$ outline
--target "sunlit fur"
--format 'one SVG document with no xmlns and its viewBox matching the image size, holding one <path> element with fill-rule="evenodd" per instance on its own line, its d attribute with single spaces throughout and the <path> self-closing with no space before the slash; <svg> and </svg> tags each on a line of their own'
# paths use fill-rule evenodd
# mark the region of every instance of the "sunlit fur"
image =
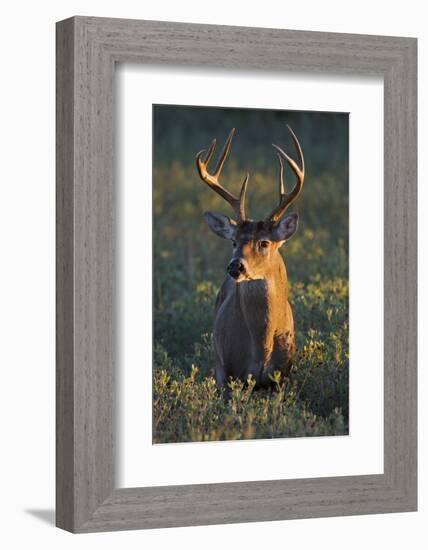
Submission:
<svg viewBox="0 0 428 550">
<path fill-rule="evenodd" d="M 294 349 L 294 326 L 292 312 L 288 299 L 288 286 L 286 268 L 279 250 L 284 241 L 277 240 L 276 227 L 271 223 L 246 221 L 236 227 L 233 239 L 235 245 L 232 258 L 239 258 L 244 262 L 245 271 L 237 280 L 227 274 L 217 296 L 215 309 L 214 332 L 214 346 L 217 358 L 216 377 L 218 384 L 225 385 L 230 377 L 238 378 L 244 381 L 251 374 L 260 386 L 270 383 L 270 376 L 276 370 L 286 373 L 289 369 Z"/>
<path fill-rule="evenodd" d="M 222 238 L 232 240 L 235 250 L 228 268 L 228 273 L 221 287 L 216 300 L 214 329 L 214 346 L 217 357 L 216 380 L 223 387 L 231 376 L 245 381 L 251 374 L 259 386 L 268 384 L 274 371 L 288 372 L 294 350 L 294 322 L 288 298 L 288 283 L 285 265 L 278 248 L 297 230 L 297 215 L 293 214 L 283 217 L 286 210 L 294 201 L 301 191 L 305 174 L 303 152 L 296 136 L 288 125 L 300 166 L 279 147 L 274 145 L 280 165 L 279 186 L 279 203 L 264 221 L 252 221 L 247 218 L 245 212 L 245 195 L 249 178 L 247 173 L 241 186 L 239 197 L 234 196 L 219 181 L 224 163 L 229 153 L 235 129 L 231 130 L 213 172 L 207 170 L 217 142 L 213 141 L 208 150 L 197 153 L 196 164 L 200 178 L 213 190 L 229 203 L 235 211 L 236 221 L 221 214 L 207 212 L 204 217 L 212 231 Z M 296 183 L 289 193 L 284 192 L 284 161 L 290 166 L 296 177 Z"/>
</svg>

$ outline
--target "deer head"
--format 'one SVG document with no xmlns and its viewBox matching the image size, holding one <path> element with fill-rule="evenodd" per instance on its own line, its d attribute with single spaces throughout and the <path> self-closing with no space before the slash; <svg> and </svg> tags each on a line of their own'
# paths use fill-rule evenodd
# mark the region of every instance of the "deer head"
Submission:
<svg viewBox="0 0 428 550">
<path fill-rule="evenodd" d="M 298 215 L 293 213 L 283 217 L 288 207 L 292 204 L 299 194 L 303 186 L 305 169 L 302 150 L 298 140 L 291 128 L 287 126 L 295 146 L 299 165 L 278 146 L 273 144 L 279 160 L 279 204 L 264 220 L 256 221 L 247 218 L 245 212 L 245 195 L 250 174 L 245 175 L 238 198 L 219 183 L 219 178 L 224 164 L 229 153 L 235 129 L 230 132 L 213 173 L 208 173 L 208 165 L 214 152 L 216 140 L 213 140 L 208 150 L 199 152 L 196 158 L 197 169 L 202 180 L 231 205 L 235 213 L 235 218 L 214 212 L 205 212 L 205 218 L 211 230 L 217 235 L 232 242 L 233 248 L 233 255 L 227 267 L 228 274 L 238 282 L 266 278 L 274 267 L 279 248 L 296 232 L 298 221 Z M 296 184 L 289 193 L 285 193 L 284 180 L 284 160 L 290 166 L 296 177 Z"/>
</svg>

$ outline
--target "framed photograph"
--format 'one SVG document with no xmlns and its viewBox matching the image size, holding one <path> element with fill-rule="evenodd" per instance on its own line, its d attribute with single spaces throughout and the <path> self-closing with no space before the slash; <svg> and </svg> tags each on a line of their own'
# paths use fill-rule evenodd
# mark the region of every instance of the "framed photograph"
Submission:
<svg viewBox="0 0 428 550">
<path fill-rule="evenodd" d="M 73 532 L 86 532 L 413 511 L 417 508 L 416 327 L 416 39 L 81 17 L 57 23 L 57 526 Z"/>
<path fill-rule="evenodd" d="M 154 317 L 153 444 L 164 443 L 349 435 L 349 408 L 348 205 L 348 113 L 282 111 L 156 104 L 153 108 L 153 301 Z M 217 169 L 212 159 L 216 147 L 198 154 L 196 166 L 191 160 L 192 154 L 206 138 L 208 128 L 219 128 L 233 124 Z M 268 154 L 262 144 L 289 140 L 296 160 L 275 144 L 276 155 Z M 240 155 L 232 171 L 225 164 L 237 148 Z M 307 171 L 316 173 L 310 191 L 304 184 Z M 240 163 L 252 168 L 251 174 L 239 170 Z M 239 130 L 236 146 L 232 147 L 236 126 Z M 230 180 L 233 192 L 224 187 Z M 202 180 L 214 193 L 209 193 Z"/>
</svg>

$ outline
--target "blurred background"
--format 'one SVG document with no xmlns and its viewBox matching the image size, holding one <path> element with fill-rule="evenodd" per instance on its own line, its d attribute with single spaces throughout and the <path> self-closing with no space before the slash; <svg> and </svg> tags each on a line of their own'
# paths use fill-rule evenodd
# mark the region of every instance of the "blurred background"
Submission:
<svg viewBox="0 0 428 550">
<path fill-rule="evenodd" d="M 246 204 L 247 217 L 262 220 L 278 202 L 278 161 L 271 144 L 276 143 L 297 160 L 296 151 L 285 124 L 290 125 L 300 141 L 304 153 L 306 174 L 302 192 L 288 211 L 299 213 L 299 230 L 281 249 L 288 271 L 290 299 L 294 314 L 297 346 L 304 353 L 300 358 L 298 395 L 304 407 L 326 418 L 336 410 L 342 426 L 327 433 L 346 432 L 348 408 L 348 113 L 275 111 L 271 110 L 153 105 L 154 149 L 153 165 L 154 281 L 154 366 L 175 379 L 189 375 L 196 366 L 200 377 L 212 376 L 214 366 L 211 343 L 211 335 L 215 297 L 225 275 L 225 268 L 232 252 L 231 243 L 212 234 L 205 222 L 203 212 L 211 210 L 234 216 L 231 207 L 199 179 L 195 162 L 196 153 L 209 147 L 213 138 L 217 138 L 217 147 L 209 167 L 214 168 L 219 153 L 232 127 L 237 128 L 231 150 L 220 177 L 221 184 L 237 195 L 246 172 L 250 173 Z M 159 399 L 155 403 L 155 416 L 163 414 L 167 392 L 158 378 L 154 383 Z M 177 426 L 164 438 L 160 432 L 169 430 L 168 422 L 159 421 L 158 441 L 176 440 Z M 295 183 L 293 172 L 285 167 L 285 185 L 288 192 Z M 177 409 L 171 409 L 170 424 L 176 423 Z"/>
</svg>

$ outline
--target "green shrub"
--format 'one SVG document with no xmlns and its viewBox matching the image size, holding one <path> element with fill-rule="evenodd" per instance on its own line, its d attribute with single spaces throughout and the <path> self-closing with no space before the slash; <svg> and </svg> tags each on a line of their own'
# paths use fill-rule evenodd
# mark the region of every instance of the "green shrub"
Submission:
<svg viewBox="0 0 428 550">
<path fill-rule="evenodd" d="M 196 339 L 192 334 L 193 350 L 182 356 L 178 353 L 174 360 L 162 343 L 157 342 L 154 355 L 154 382 L 153 399 L 154 443 L 174 442 L 331 435 L 342 435 L 348 433 L 348 322 L 347 318 L 348 286 L 345 278 L 306 284 L 295 284 L 291 298 L 295 316 L 302 329 L 296 333 L 297 351 L 289 377 L 282 380 L 277 372 L 273 388 L 255 391 L 253 379 L 246 384 L 235 380 L 229 381 L 230 399 L 225 401 L 214 380 L 214 363 L 210 333 L 202 332 Z M 195 311 L 196 320 L 207 308 L 211 317 L 214 297 L 211 302 L 196 312 L 190 301 L 184 318 L 190 321 L 185 326 L 193 329 L 191 311 Z M 175 334 L 177 339 L 170 349 L 179 348 L 182 336 L 178 327 L 183 327 L 176 318 Z M 195 290 L 195 301 L 199 299 L 200 288 Z"/>
</svg>

